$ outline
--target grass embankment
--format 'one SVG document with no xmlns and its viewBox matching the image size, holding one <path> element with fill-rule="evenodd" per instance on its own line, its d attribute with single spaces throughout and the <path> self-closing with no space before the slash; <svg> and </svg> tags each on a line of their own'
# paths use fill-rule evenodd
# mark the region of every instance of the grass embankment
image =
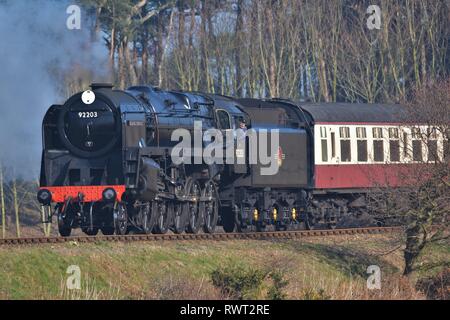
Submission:
<svg viewBox="0 0 450 320">
<path fill-rule="evenodd" d="M 412 280 L 401 277 L 403 265 L 401 248 L 395 250 L 399 242 L 395 235 L 385 236 L 369 236 L 335 237 L 328 239 L 310 239 L 303 241 L 262 241 L 131 243 L 66 244 L 14 247 L 0 247 L 0 298 L 7 299 L 220 299 L 227 298 L 226 293 L 213 285 L 211 275 L 214 271 L 241 266 L 250 270 L 277 271 L 287 283 L 282 289 L 284 297 L 290 299 L 421 299 L 425 296 L 414 289 L 413 281 L 437 269 L 425 269 L 417 273 Z M 366 289 L 367 271 L 369 265 L 379 265 L 382 273 L 382 290 L 371 290 Z M 80 266 L 82 290 L 66 290 L 67 269 L 71 265 Z M 448 245 L 431 249 L 423 260 L 428 264 L 440 261 L 449 261 L 450 251 Z M 246 298 L 265 298 L 263 289 L 246 294 Z"/>
</svg>

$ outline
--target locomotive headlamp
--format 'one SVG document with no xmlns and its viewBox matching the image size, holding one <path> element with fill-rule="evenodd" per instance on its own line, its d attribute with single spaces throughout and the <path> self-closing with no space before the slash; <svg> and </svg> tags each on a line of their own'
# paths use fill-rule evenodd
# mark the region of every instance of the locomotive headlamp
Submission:
<svg viewBox="0 0 450 320">
<path fill-rule="evenodd" d="M 116 194 L 115 190 L 111 188 L 108 188 L 104 190 L 102 196 L 105 201 L 110 201 L 115 200 L 117 194 Z"/>
<path fill-rule="evenodd" d="M 41 203 L 43 205 L 48 205 L 51 203 L 52 199 L 52 195 L 50 191 L 46 189 L 42 189 L 38 191 L 37 198 L 40 204 Z"/>
</svg>

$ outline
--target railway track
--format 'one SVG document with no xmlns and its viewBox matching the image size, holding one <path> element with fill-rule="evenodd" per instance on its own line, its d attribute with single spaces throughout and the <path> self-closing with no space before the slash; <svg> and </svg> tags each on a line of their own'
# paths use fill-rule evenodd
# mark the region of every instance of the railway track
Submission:
<svg viewBox="0 0 450 320">
<path fill-rule="evenodd" d="M 398 232 L 404 229 L 401 227 L 367 227 L 363 228 L 338 229 L 330 230 L 314 230 L 261 232 L 241 233 L 225 233 L 203 234 L 166 234 L 162 235 L 154 234 L 147 235 L 143 234 L 126 235 L 120 236 L 116 235 L 110 236 L 85 236 L 63 237 L 44 237 L 22 238 L 0 239 L 0 246 L 28 245 L 66 243 L 80 243 L 111 242 L 139 242 L 146 241 L 150 242 L 169 241 L 203 241 L 208 240 L 212 241 L 241 240 L 263 240 L 286 239 L 296 239 L 314 237 L 373 234 L 380 234 Z"/>
</svg>

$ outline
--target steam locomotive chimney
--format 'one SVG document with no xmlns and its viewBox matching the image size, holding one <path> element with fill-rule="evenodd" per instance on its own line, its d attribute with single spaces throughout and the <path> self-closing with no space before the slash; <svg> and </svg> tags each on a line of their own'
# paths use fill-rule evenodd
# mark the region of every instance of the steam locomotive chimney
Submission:
<svg viewBox="0 0 450 320">
<path fill-rule="evenodd" d="M 107 89 L 111 89 L 115 86 L 113 84 L 109 83 L 93 83 L 91 84 L 91 88 L 94 92 L 94 90 L 105 88 Z"/>
</svg>

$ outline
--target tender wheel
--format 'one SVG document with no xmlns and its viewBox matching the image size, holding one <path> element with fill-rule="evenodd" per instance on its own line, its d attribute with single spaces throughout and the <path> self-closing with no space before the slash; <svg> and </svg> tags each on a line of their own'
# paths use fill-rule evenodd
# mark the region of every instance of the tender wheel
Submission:
<svg viewBox="0 0 450 320">
<path fill-rule="evenodd" d="M 172 220 L 173 210 L 173 204 L 171 203 L 162 202 L 160 203 L 156 203 L 154 206 L 159 214 L 157 215 L 157 219 L 155 227 L 155 232 L 159 234 L 164 234 L 168 232 L 170 224 Z"/>
<path fill-rule="evenodd" d="M 91 236 L 96 236 L 98 234 L 99 230 L 99 228 L 93 227 L 92 229 L 88 228 L 82 230 L 86 235 Z"/>
<path fill-rule="evenodd" d="M 205 233 L 214 233 L 217 224 L 218 216 L 218 201 L 216 197 L 216 191 L 214 183 L 208 182 L 205 187 L 202 193 L 202 197 L 212 199 L 209 201 L 205 201 L 200 205 L 204 207 L 200 210 L 204 212 L 204 218 L 205 222 L 203 228 Z"/>
<path fill-rule="evenodd" d="M 257 223 L 256 221 L 256 225 L 255 227 L 257 232 L 266 232 L 267 230 L 267 225 L 262 222 L 258 221 Z"/>
<path fill-rule="evenodd" d="M 253 218 L 254 210 L 257 208 L 243 207 L 237 212 L 236 217 L 236 221 L 237 231 L 239 232 L 246 233 L 258 231 L 256 226 L 261 222 L 255 220 L 253 225 L 251 221 Z M 247 214 L 245 218 L 244 217 L 244 210 Z"/>
<path fill-rule="evenodd" d="M 200 185 L 196 180 L 190 179 L 187 183 L 187 191 L 186 195 L 190 198 L 187 205 L 188 211 L 188 219 L 187 232 L 194 234 L 198 233 L 203 222 L 203 213 L 200 207 L 199 203 L 199 199 L 201 195 L 201 189 Z"/>
<path fill-rule="evenodd" d="M 243 210 L 246 210 L 243 208 L 239 208 L 239 210 L 234 213 L 236 229 L 237 232 L 247 232 L 248 225 L 247 221 L 244 220 L 243 215 Z"/>
<path fill-rule="evenodd" d="M 276 231 L 286 231 L 288 228 L 288 226 L 280 223 L 276 223 L 275 228 Z"/>
<path fill-rule="evenodd" d="M 107 236 L 112 235 L 113 235 L 115 231 L 114 227 L 102 227 L 101 230 L 102 234 Z"/>
<path fill-rule="evenodd" d="M 176 234 L 180 234 L 184 232 L 186 228 L 186 224 L 187 216 L 188 209 L 187 204 L 175 203 L 174 206 L 173 217 L 174 223 L 173 230 Z"/>
<path fill-rule="evenodd" d="M 223 207 L 222 209 L 221 207 L 221 220 L 223 228 L 226 233 L 230 233 L 234 232 L 236 227 L 235 220 L 235 216 L 233 211 L 232 208 L 227 207 Z"/>
<path fill-rule="evenodd" d="M 114 209 L 114 223 L 115 233 L 118 235 L 124 235 L 127 233 L 128 221 L 128 217 L 126 207 L 123 203 L 118 203 Z"/>
</svg>

